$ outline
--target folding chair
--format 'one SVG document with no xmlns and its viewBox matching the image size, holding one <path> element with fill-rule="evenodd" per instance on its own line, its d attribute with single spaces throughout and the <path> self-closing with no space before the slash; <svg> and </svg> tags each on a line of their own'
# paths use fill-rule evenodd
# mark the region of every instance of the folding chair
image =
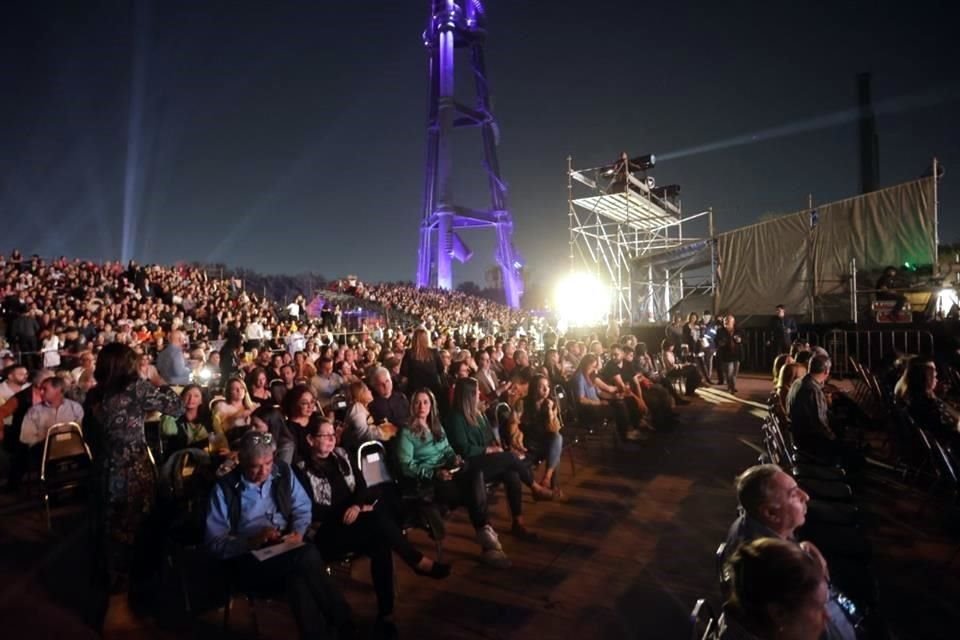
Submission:
<svg viewBox="0 0 960 640">
<path fill-rule="evenodd" d="M 146 415 L 144 419 L 144 432 L 147 443 L 157 464 L 161 465 L 166 459 L 164 447 L 164 440 L 162 436 L 161 429 L 162 413 L 155 411 Z"/>
<path fill-rule="evenodd" d="M 700 598 L 696 602 L 689 616 L 690 624 L 690 640 L 718 640 L 721 627 L 721 620 L 715 617 L 712 608 L 705 598 Z"/>
<path fill-rule="evenodd" d="M 815 461 L 798 463 L 796 448 L 788 443 L 775 416 L 771 413 L 764 425 L 766 434 L 764 439 L 772 460 L 795 478 L 803 490 L 814 498 L 830 501 L 847 502 L 852 501 L 852 489 L 846 484 L 844 471 L 837 467 L 832 467 Z"/>
<path fill-rule="evenodd" d="M 46 433 L 41 464 L 40 479 L 48 531 L 52 531 L 52 523 L 50 509 L 50 495 L 71 492 L 81 488 L 89 478 L 92 465 L 92 456 L 88 447 L 84 440 L 82 430 L 77 422 L 67 422 L 54 424 Z"/>
<path fill-rule="evenodd" d="M 410 527 L 422 528 L 433 539 L 436 547 L 438 560 L 442 560 L 442 545 L 445 534 L 443 515 L 435 505 L 426 501 L 420 495 L 405 494 L 394 479 L 389 467 L 386 447 L 381 441 L 372 440 L 361 444 L 357 451 L 357 463 L 356 467 L 368 488 L 386 484 L 396 485 L 404 506 L 404 514 L 415 514 L 416 517 L 404 522 L 404 530 Z"/>
<path fill-rule="evenodd" d="M 357 451 L 357 467 L 365 483 L 368 488 L 388 483 L 392 484 L 394 480 L 389 470 L 386 460 L 386 449 L 382 442 L 373 440 L 361 444 Z"/>
<path fill-rule="evenodd" d="M 574 432 L 564 432 L 564 438 L 563 453 L 567 454 L 570 463 L 571 471 L 571 476 L 575 478 L 576 474 L 576 467 L 574 449 L 580 446 L 581 440 L 579 436 Z M 557 405 L 558 418 L 560 422 L 562 431 L 565 424 L 565 415 L 566 393 L 562 385 L 557 384 L 554 388 L 553 393 L 553 398 Z"/>
<path fill-rule="evenodd" d="M 197 448 L 188 448 L 174 452 L 158 470 L 158 492 L 160 499 L 158 507 L 165 516 L 165 558 L 168 566 L 176 575 L 184 610 L 188 615 L 193 610 L 189 587 L 191 583 L 187 575 L 187 558 L 203 556 L 202 550 L 207 497 L 215 481 L 215 469 L 208 453 Z"/>
<path fill-rule="evenodd" d="M 721 596 L 725 601 L 729 595 L 731 588 L 732 576 L 725 566 L 726 546 L 726 542 L 719 544 L 715 552 L 715 565 Z"/>
<path fill-rule="evenodd" d="M 349 406 L 348 401 L 345 395 L 341 393 L 337 393 L 331 397 L 328 405 L 328 410 L 331 414 L 336 424 L 342 424 L 344 420 Z"/>
</svg>

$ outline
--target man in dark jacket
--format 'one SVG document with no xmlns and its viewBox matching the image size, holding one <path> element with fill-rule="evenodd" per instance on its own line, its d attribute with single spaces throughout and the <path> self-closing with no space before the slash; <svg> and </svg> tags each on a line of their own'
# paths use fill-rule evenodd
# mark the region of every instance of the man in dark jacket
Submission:
<svg viewBox="0 0 960 640">
<path fill-rule="evenodd" d="M 793 342 L 798 334 L 798 328 L 795 320 L 786 315 L 784 305 L 780 304 L 776 306 L 776 314 L 771 318 L 770 329 L 771 335 L 770 344 L 773 352 L 772 357 L 784 353 L 789 353 Z"/>
</svg>

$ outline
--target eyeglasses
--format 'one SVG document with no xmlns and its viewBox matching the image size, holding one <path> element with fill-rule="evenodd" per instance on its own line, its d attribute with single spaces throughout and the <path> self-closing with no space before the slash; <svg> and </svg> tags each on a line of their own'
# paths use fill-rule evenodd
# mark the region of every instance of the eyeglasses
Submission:
<svg viewBox="0 0 960 640">
<path fill-rule="evenodd" d="M 335 440 L 337 435 L 333 434 L 329 434 L 321 433 L 322 434 L 317 434 L 315 437 L 317 438 L 331 440 L 331 439 Z"/>
<path fill-rule="evenodd" d="M 251 443 L 255 445 L 263 444 L 268 445 L 273 444 L 273 436 L 270 432 L 265 433 L 255 432 L 248 432 L 244 437 Z"/>
</svg>

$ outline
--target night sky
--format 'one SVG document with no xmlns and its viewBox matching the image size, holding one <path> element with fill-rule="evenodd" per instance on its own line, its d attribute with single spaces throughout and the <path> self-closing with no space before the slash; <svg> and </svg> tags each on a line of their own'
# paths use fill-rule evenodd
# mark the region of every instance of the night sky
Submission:
<svg viewBox="0 0 960 640">
<path fill-rule="evenodd" d="M 276 273 L 316 272 L 332 278 L 353 272 L 368 280 L 413 279 L 421 211 L 427 62 L 420 38 L 427 16 L 427 0 L 346 2 L 330 0 L 73 2 L 18 2 L 4 9 L 0 63 L 0 254 L 18 246 L 25 253 L 120 259 L 126 209 L 131 253 L 139 262 L 214 261 Z M 921 176 L 936 154 L 947 168 L 941 191 L 941 242 L 960 242 L 960 126 L 960 45 L 949 3 L 840 2 L 750 3 L 488 0 L 488 69 L 501 131 L 500 157 L 515 221 L 515 239 L 534 280 L 547 281 L 568 263 L 565 158 L 584 168 L 612 161 L 620 151 L 658 154 L 657 184 L 681 183 L 687 214 L 713 205 L 720 231 L 747 224 L 766 214 L 803 209 L 810 192 L 818 203 L 855 195 L 858 186 L 857 123 L 841 114 L 856 106 L 855 73 L 871 70 L 880 142 L 880 184 L 889 185 Z M 466 130 L 455 137 L 459 201 L 485 205 L 478 134 Z M 476 254 L 471 264 L 455 269 L 457 280 L 482 280 L 494 248 L 488 233 L 464 234 Z"/>
</svg>

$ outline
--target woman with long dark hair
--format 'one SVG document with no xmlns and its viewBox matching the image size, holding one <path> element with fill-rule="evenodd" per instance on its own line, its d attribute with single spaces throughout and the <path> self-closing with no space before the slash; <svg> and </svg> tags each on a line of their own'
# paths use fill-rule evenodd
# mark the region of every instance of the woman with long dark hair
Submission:
<svg viewBox="0 0 960 640">
<path fill-rule="evenodd" d="M 145 585 L 156 568 L 152 561 L 156 551 L 155 527 L 149 527 L 148 520 L 155 502 L 156 490 L 155 472 L 144 433 L 144 418 L 147 413 L 155 411 L 177 418 L 184 412 L 182 400 L 170 388 L 161 388 L 156 384 L 159 380 L 149 381 L 141 379 L 138 373 L 137 355 L 130 347 L 114 342 L 104 347 L 98 357 L 94 374 L 98 385 L 89 393 L 88 403 L 98 423 L 98 453 L 95 463 L 98 474 L 98 530 L 111 596 L 110 608 L 115 611 L 123 606 L 122 591 L 128 591 L 128 603 L 134 607 L 145 604 L 144 598 L 149 592 Z"/>
<path fill-rule="evenodd" d="M 521 421 L 521 428 L 528 457 L 544 460 L 544 474 L 540 484 L 552 488 L 555 494 L 559 494 L 556 472 L 559 466 L 563 445 L 563 440 L 560 431 L 561 426 L 558 407 L 551 395 L 551 388 L 548 378 L 542 375 L 536 375 L 528 386 L 530 390 L 524 400 Z"/>
<path fill-rule="evenodd" d="M 484 562 L 494 567 L 503 568 L 509 567 L 510 563 L 488 518 L 487 497 L 483 473 L 479 470 L 467 467 L 452 448 L 441 424 L 434 396 L 429 390 L 423 389 L 414 393 L 410 402 L 410 413 L 407 426 L 398 434 L 397 458 L 403 483 L 418 493 L 432 495 L 434 502 L 451 507 L 462 505 L 466 507 L 480 545 Z"/>
<path fill-rule="evenodd" d="M 296 386 L 287 393 L 284 399 L 284 410 L 287 420 L 288 431 L 296 443 L 294 454 L 294 460 L 296 461 L 307 455 L 309 451 L 309 444 L 306 440 L 306 430 L 312 418 L 318 410 L 317 400 L 309 386 L 301 384 Z"/>
<path fill-rule="evenodd" d="M 166 440 L 165 450 L 169 453 L 190 447 L 205 448 L 209 445 L 209 436 L 214 433 L 212 415 L 208 407 L 203 401 L 202 387 L 195 384 L 189 384 L 181 391 L 180 396 L 184 410 L 183 414 L 178 417 L 164 415 L 161 420 L 161 434 Z"/>
<path fill-rule="evenodd" d="M 249 393 L 250 399 L 257 404 L 268 404 L 272 403 L 272 395 L 270 391 L 267 370 L 259 366 L 251 370 L 244 380 Z"/>
<path fill-rule="evenodd" d="M 264 404 L 256 409 L 251 417 L 251 424 L 253 429 L 262 433 L 270 433 L 276 447 L 275 458 L 287 464 L 292 464 L 296 446 L 296 442 L 289 430 L 284 416 L 279 406 Z"/>
<path fill-rule="evenodd" d="M 480 393 L 477 381 L 472 378 L 463 378 L 456 382 L 451 421 L 447 431 L 454 450 L 466 460 L 469 467 L 482 471 L 488 483 L 502 481 L 505 487 L 513 522 L 512 532 L 519 537 L 536 537 L 526 528 L 522 514 L 522 484 L 530 487 L 535 500 L 550 500 L 553 496 L 552 490 L 535 482 L 531 469 L 513 453 L 503 449 L 480 407 Z"/>
<path fill-rule="evenodd" d="M 895 389 L 896 398 L 905 404 L 909 414 L 918 425 L 937 434 L 950 436 L 952 442 L 960 442 L 957 433 L 960 423 L 947 404 L 938 398 L 935 392 L 938 382 L 936 364 L 931 360 L 915 357 L 909 363 Z"/>
</svg>

